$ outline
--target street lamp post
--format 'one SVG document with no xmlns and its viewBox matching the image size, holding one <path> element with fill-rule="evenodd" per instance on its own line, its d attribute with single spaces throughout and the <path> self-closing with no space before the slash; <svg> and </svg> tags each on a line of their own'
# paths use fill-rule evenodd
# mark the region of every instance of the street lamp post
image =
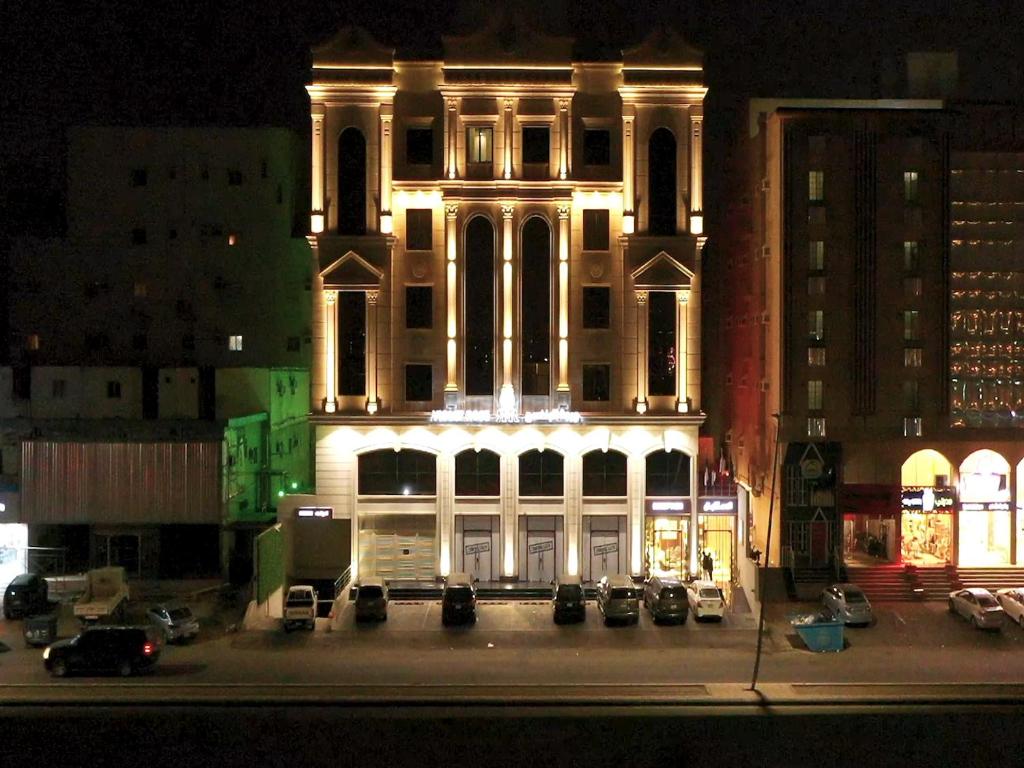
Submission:
<svg viewBox="0 0 1024 768">
<path fill-rule="evenodd" d="M 772 416 L 776 421 L 776 430 L 772 470 L 771 492 L 765 549 L 765 562 L 761 577 L 760 595 L 761 601 L 755 660 L 750 691 L 756 691 L 762 651 L 767 595 L 766 585 L 767 579 L 767 570 L 770 563 L 770 552 L 775 500 L 778 459 L 781 425 L 781 416 L 778 412 Z"/>
</svg>

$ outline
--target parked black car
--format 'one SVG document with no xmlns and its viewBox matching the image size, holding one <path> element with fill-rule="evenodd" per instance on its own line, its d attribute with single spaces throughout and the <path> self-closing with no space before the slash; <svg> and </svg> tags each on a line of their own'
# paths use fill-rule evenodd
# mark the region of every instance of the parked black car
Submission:
<svg viewBox="0 0 1024 768">
<path fill-rule="evenodd" d="M 58 641 L 48 646 L 43 653 L 44 668 L 57 678 L 78 672 L 98 672 L 115 673 L 126 676 L 151 669 L 156 663 L 160 654 L 160 645 L 147 634 L 146 629 L 137 627 L 95 626 L 88 628 L 72 639 Z"/>
<path fill-rule="evenodd" d="M 47 612 L 49 608 L 47 583 L 44 578 L 36 574 L 26 573 L 15 577 L 5 590 L 3 602 L 5 619 L 15 619 Z"/>
<path fill-rule="evenodd" d="M 465 622 L 476 623 L 476 589 L 473 579 L 467 574 L 460 574 L 456 573 L 449 576 L 446 581 L 442 595 L 442 625 L 447 626 L 453 623 L 460 623 Z"/>
<path fill-rule="evenodd" d="M 586 603 L 584 591 L 580 577 L 564 574 L 558 578 L 553 587 L 552 605 L 554 622 L 558 624 L 568 621 L 584 621 L 586 617 Z"/>
</svg>

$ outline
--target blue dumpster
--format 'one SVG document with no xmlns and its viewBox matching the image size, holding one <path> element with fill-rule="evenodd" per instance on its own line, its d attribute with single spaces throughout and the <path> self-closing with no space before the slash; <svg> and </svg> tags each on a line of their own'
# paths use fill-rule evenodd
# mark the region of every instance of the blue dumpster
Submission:
<svg viewBox="0 0 1024 768">
<path fill-rule="evenodd" d="M 788 616 L 790 622 L 809 650 L 816 652 L 836 652 L 844 650 L 844 623 L 836 620 L 827 611 L 815 614 L 792 614 Z"/>
</svg>

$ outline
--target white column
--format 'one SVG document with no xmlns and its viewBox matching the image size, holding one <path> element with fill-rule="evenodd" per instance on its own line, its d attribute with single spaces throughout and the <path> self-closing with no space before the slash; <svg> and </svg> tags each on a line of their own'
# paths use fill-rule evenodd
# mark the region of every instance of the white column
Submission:
<svg viewBox="0 0 1024 768">
<path fill-rule="evenodd" d="M 502 350 L 502 385 L 499 397 L 499 410 L 503 412 L 516 412 L 517 408 L 513 381 L 513 224 L 514 205 L 502 205 L 503 228 L 502 233 Z"/>
<path fill-rule="evenodd" d="M 380 104 L 381 131 L 380 142 L 380 210 L 379 233 L 384 234 L 392 234 L 393 230 L 392 209 L 392 175 L 393 161 L 392 138 L 393 104 Z"/>
<path fill-rule="evenodd" d="M 450 453 L 444 452 L 437 457 L 437 476 L 438 480 L 436 508 L 437 526 L 437 537 L 439 549 L 439 575 L 446 577 L 452 571 L 454 538 L 453 533 L 454 485 L 454 458 Z"/>
<path fill-rule="evenodd" d="M 647 396 L 648 374 L 648 291 L 637 290 L 635 294 L 637 313 L 637 385 L 636 408 L 637 413 L 642 414 L 646 413 L 648 406 Z"/>
<path fill-rule="evenodd" d="M 644 561 L 643 551 L 644 543 L 645 485 L 645 457 L 631 454 L 627 458 L 627 526 L 629 546 L 629 573 L 634 576 L 643 575 Z"/>
<path fill-rule="evenodd" d="M 372 290 L 366 292 L 366 324 L 367 328 L 366 373 L 367 400 L 366 405 L 367 412 L 371 415 L 377 413 L 379 406 L 377 387 L 377 309 L 379 291 Z"/>
<path fill-rule="evenodd" d="M 447 353 L 446 381 L 444 395 L 446 408 L 456 408 L 458 403 L 457 350 L 457 226 L 458 204 L 445 204 L 446 226 L 445 232 L 446 240 L 446 319 Z"/>
<path fill-rule="evenodd" d="M 691 172 L 690 185 L 690 233 L 699 236 L 703 234 L 703 218 L 702 187 L 703 183 L 702 170 L 702 128 L 703 114 L 694 114 L 691 110 L 690 163 Z"/>
<path fill-rule="evenodd" d="M 634 105 L 624 105 L 622 114 L 623 126 L 622 156 L 623 190 L 623 234 L 627 235 L 635 233 L 635 151 L 634 142 L 636 109 Z"/>
<path fill-rule="evenodd" d="M 568 178 L 569 158 L 569 99 L 561 99 L 559 102 L 559 122 L 560 144 L 559 175 L 559 179 L 564 180 Z"/>
<path fill-rule="evenodd" d="M 501 555 L 502 571 L 503 578 L 513 578 L 517 577 L 516 552 L 517 530 L 518 461 L 516 455 L 502 455 L 500 465 L 502 474 L 501 491 L 502 551 Z"/>
<path fill-rule="evenodd" d="M 513 139 L 514 133 L 513 110 L 513 99 L 504 99 L 504 179 L 511 179 L 513 171 Z"/>
<path fill-rule="evenodd" d="M 311 215 L 310 224 L 311 232 L 315 234 L 323 232 L 325 227 L 325 210 L 324 189 L 325 185 L 324 168 L 324 123 L 326 108 L 321 104 L 313 104 L 311 108 L 312 130 L 311 203 Z"/>
<path fill-rule="evenodd" d="M 688 413 L 689 409 L 687 373 L 689 364 L 688 353 L 688 334 L 687 309 L 690 291 L 686 290 L 676 291 L 676 335 L 677 339 L 676 372 L 677 376 L 676 387 L 677 396 L 676 409 L 678 413 Z"/>
<path fill-rule="evenodd" d="M 455 179 L 457 175 L 458 102 L 457 98 L 447 98 L 447 176 L 450 179 Z"/>
<path fill-rule="evenodd" d="M 580 550 L 582 523 L 582 458 L 578 452 L 569 452 L 565 457 L 564 463 L 565 471 L 565 511 L 563 524 L 564 528 L 564 557 L 565 569 L 569 574 L 580 575 Z"/>
<path fill-rule="evenodd" d="M 568 408 L 570 404 L 569 365 L 569 298 L 570 206 L 561 204 L 558 208 L 559 226 L 559 239 L 558 243 L 559 263 L 558 279 L 559 283 L 559 301 L 558 332 L 559 336 L 558 355 L 559 376 L 556 394 L 558 406 Z"/>
<path fill-rule="evenodd" d="M 337 307 L 338 291 L 324 291 L 325 303 L 325 315 L 324 319 L 326 335 L 326 395 L 323 408 L 326 413 L 334 413 L 337 408 L 337 328 L 338 314 Z"/>
</svg>

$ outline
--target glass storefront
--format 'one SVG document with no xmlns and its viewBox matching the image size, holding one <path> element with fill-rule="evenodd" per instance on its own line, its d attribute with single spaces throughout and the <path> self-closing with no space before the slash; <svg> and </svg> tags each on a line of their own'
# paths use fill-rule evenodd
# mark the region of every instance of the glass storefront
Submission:
<svg viewBox="0 0 1024 768">
<path fill-rule="evenodd" d="M 1012 523 L 1009 503 L 999 502 L 985 504 L 968 502 L 961 504 L 959 513 L 960 523 L 958 564 L 962 566 L 979 567 L 1005 565 L 1010 563 L 1010 536 Z"/>
<path fill-rule="evenodd" d="M 682 515 L 645 516 L 645 573 L 649 576 L 658 576 L 685 579 L 689 578 L 689 517 Z"/>
<path fill-rule="evenodd" d="M 885 515 L 875 514 L 845 514 L 843 521 L 843 538 L 844 560 L 847 564 L 875 565 L 883 563 L 896 561 L 898 556 L 899 536 L 896 530 L 897 521 L 894 514 Z"/>
<path fill-rule="evenodd" d="M 698 562 L 702 578 L 708 576 L 704 571 L 704 558 L 705 554 L 710 558 L 712 566 L 712 580 L 722 589 L 728 591 L 733 579 L 735 530 L 735 518 L 730 515 L 702 515 L 698 517 L 699 536 L 698 547 Z"/>
<path fill-rule="evenodd" d="M 919 565 L 940 565 L 951 561 L 951 547 L 953 539 L 953 514 L 935 512 L 925 513 L 903 509 L 901 537 L 903 562 Z"/>
</svg>

